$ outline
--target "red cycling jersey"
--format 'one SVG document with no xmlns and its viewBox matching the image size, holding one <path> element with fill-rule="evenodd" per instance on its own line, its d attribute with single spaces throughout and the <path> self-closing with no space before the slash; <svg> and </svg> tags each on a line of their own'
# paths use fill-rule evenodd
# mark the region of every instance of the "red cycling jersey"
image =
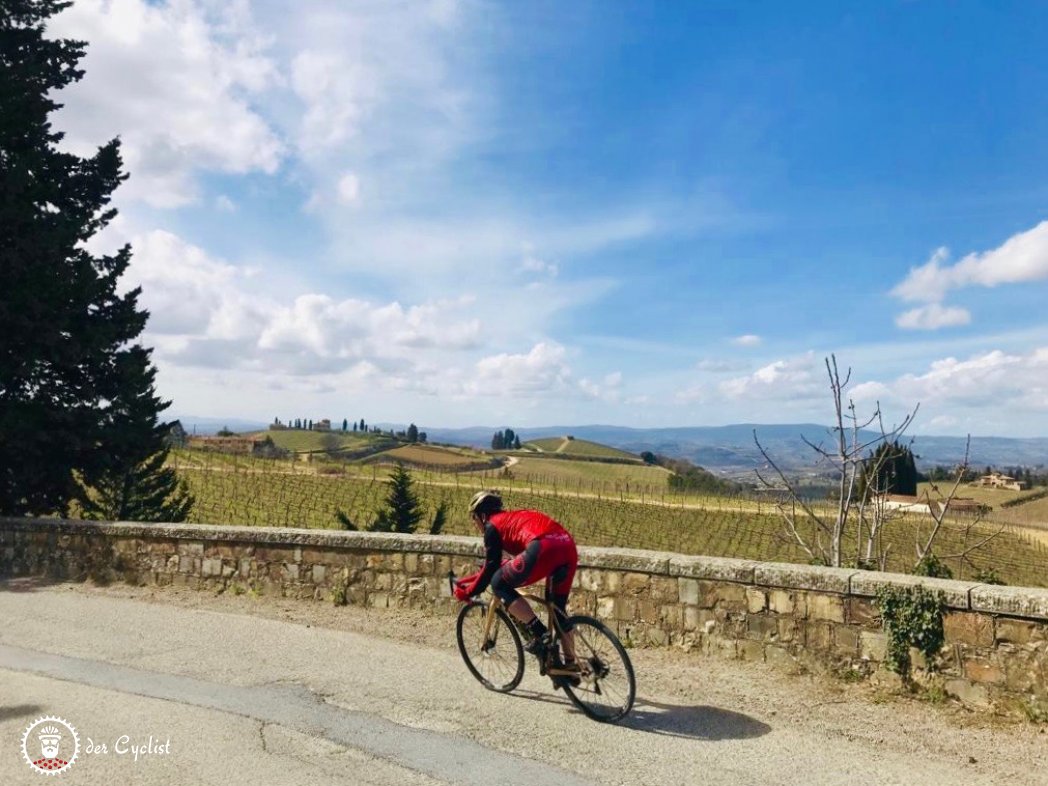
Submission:
<svg viewBox="0 0 1048 786">
<path fill-rule="evenodd" d="M 501 538 L 503 549 L 512 554 L 518 554 L 524 551 L 528 544 L 537 538 L 558 534 L 568 535 L 567 531 L 555 520 L 539 511 L 531 510 L 514 510 L 496 513 L 490 516 L 487 522 L 496 528 Z"/>
</svg>

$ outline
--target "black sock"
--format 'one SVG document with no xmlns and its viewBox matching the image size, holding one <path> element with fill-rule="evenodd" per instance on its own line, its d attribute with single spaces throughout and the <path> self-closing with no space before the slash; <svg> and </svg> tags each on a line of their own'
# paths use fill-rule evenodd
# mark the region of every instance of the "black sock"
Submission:
<svg viewBox="0 0 1048 786">
<path fill-rule="evenodd" d="M 539 638 L 543 636 L 547 633 L 547 629 L 543 622 L 536 616 L 531 622 L 527 623 L 527 627 L 532 636 L 536 638 Z"/>
</svg>

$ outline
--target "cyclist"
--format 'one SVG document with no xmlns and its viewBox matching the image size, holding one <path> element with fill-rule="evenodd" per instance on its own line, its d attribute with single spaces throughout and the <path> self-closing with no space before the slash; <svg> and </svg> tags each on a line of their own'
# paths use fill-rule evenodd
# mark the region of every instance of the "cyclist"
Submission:
<svg viewBox="0 0 1048 786">
<path fill-rule="evenodd" d="M 561 614 L 562 639 L 564 653 L 563 666 L 569 669 L 576 665 L 573 638 L 566 612 L 566 607 L 578 560 L 575 542 L 569 532 L 551 517 L 534 510 L 504 511 L 501 496 L 496 491 L 486 490 L 474 494 L 469 505 L 469 514 L 484 539 L 486 561 L 479 571 L 458 581 L 453 592 L 463 602 L 484 591 L 489 585 L 513 616 L 525 626 L 532 637 L 524 648 L 544 662 L 549 642 L 548 630 L 527 601 L 517 592 L 517 588 L 551 577 L 552 601 Z M 507 562 L 502 562 L 503 551 L 515 556 Z M 570 681 L 577 685 L 577 678 L 570 677 Z"/>
</svg>

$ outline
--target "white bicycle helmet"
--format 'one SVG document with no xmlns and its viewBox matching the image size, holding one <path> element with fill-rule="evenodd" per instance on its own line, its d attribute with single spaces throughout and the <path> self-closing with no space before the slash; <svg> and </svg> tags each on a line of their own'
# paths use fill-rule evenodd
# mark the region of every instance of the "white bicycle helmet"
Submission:
<svg viewBox="0 0 1048 786">
<path fill-rule="evenodd" d="M 470 515 L 478 514 L 482 515 L 496 513 L 502 510 L 502 500 L 500 495 L 495 490 L 483 490 L 475 494 L 472 498 L 469 504 L 469 511 Z"/>
</svg>

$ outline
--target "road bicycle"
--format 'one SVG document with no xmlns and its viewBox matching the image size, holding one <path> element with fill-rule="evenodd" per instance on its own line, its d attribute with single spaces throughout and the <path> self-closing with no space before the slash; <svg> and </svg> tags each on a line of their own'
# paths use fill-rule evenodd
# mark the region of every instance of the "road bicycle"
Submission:
<svg viewBox="0 0 1048 786">
<path fill-rule="evenodd" d="M 588 615 L 565 616 L 552 601 L 550 584 L 547 578 L 543 597 L 526 593 L 520 593 L 527 600 L 544 606 L 547 611 L 549 637 L 539 662 L 540 674 L 552 678 L 555 688 L 563 688 L 569 699 L 588 717 L 599 722 L 617 722 L 632 710 L 636 690 L 634 670 L 626 651 L 615 634 L 600 621 Z M 490 600 L 475 598 L 465 603 L 458 615 L 456 629 L 458 648 L 471 674 L 489 690 L 506 693 L 515 689 L 523 678 L 525 652 L 521 637 L 526 631 L 507 611 L 500 599 L 492 594 Z M 566 668 L 560 656 L 560 644 L 564 635 L 563 622 L 568 620 L 573 628 L 573 640 L 578 669 Z M 449 571 L 449 583 L 454 590 L 455 575 Z"/>
</svg>

